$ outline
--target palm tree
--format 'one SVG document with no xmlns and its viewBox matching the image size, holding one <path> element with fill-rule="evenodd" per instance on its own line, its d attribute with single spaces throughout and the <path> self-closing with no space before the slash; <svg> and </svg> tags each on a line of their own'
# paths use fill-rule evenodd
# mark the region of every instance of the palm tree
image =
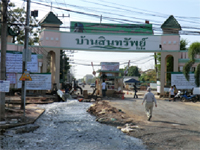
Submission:
<svg viewBox="0 0 200 150">
<path fill-rule="evenodd" d="M 185 76 L 185 77 L 189 82 L 189 75 L 190 69 L 195 62 L 195 56 L 199 54 L 200 54 L 200 42 L 195 42 L 191 44 L 188 51 L 188 55 L 190 59 L 189 62 L 186 63 L 183 68 L 183 72 Z M 200 84 L 200 62 L 197 66 L 197 67 L 194 74 L 195 76 L 195 83 L 199 88 Z"/>
</svg>

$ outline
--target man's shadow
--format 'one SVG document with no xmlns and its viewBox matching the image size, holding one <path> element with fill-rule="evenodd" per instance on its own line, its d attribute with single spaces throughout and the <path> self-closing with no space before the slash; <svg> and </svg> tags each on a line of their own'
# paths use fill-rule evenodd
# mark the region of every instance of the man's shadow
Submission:
<svg viewBox="0 0 200 150">
<path fill-rule="evenodd" d="M 183 124 L 174 122 L 164 121 L 159 120 L 155 120 L 150 122 L 157 122 L 169 124 L 180 125 L 185 125 L 187 124 Z"/>
</svg>

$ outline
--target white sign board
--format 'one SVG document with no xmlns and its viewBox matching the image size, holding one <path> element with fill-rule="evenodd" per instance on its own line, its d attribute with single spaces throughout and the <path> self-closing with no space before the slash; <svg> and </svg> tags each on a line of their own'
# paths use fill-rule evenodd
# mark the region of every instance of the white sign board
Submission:
<svg viewBox="0 0 200 150">
<path fill-rule="evenodd" d="M 16 84 L 16 73 L 6 73 L 6 80 L 11 82 L 9 83 L 11 84 Z"/>
<path fill-rule="evenodd" d="M 161 50 L 160 46 L 161 42 L 161 36 L 149 35 L 123 35 L 101 34 L 81 33 L 72 33 L 68 32 L 70 33 L 62 33 L 61 36 L 61 47 L 70 49 L 81 50 L 90 50 L 109 51 L 152 51 Z"/>
<path fill-rule="evenodd" d="M 99 63 L 101 64 L 101 70 L 104 71 L 119 71 L 119 62 L 103 62 Z"/>
<path fill-rule="evenodd" d="M 172 73 L 171 76 L 171 83 L 172 87 L 174 85 L 176 85 L 176 88 L 179 89 L 191 89 L 195 87 L 196 87 L 195 81 L 194 74 L 189 74 L 189 81 L 187 81 L 184 75 L 185 74 L 180 73 L 182 74 L 178 73 Z"/>
<path fill-rule="evenodd" d="M 10 85 L 10 81 L 8 81 L 0 80 L 0 92 L 9 92 Z"/>
<path fill-rule="evenodd" d="M 157 93 L 160 93 L 160 83 L 161 85 L 160 81 L 157 81 Z"/>
<path fill-rule="evenodd" d="M 22 72 L 22 53 L 18 52 L 17 52 L 11 51 L 13 52 L 7 52 L 6 55 L 6 72 L 16 72 L 14 73 Z M 37 56 L 36 54 L 32 54 L 31 57 L 31 61 L 29 62 L 27 62 L 27 71 L 37 73 L 38 71 L 38 61 Z M 1 60 L 1 59 L 0 57 L 0 62 Z M 1 52 L 0 55 L 1 56 Z"/>
<path fill-rule="evenodd" d="M 30 74 L 30 76 L 32 79 L 32 81 L 26 81 L 26 89 L 29 90 L 50 90 L 51 88 L 51 74 L 44 74 L 40 73 L 42 74 Z M 17 74 L 17 88 L 21 88 L 22 83 L 23 82 L 19 80 L 22 75 L 23 74 Z"/>
</svg>

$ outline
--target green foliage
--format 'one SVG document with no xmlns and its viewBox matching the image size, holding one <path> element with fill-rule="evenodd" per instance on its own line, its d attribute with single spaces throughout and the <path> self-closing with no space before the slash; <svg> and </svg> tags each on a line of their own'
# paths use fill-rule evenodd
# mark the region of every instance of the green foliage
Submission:
<svg viewBox="0 0 200 150">
<path fill-rule="evenodd" d="M 139 80 L 143 82 L 149 82 L 147 81 L 151 82 L 153 81 L 156 82 L 157 81 L 156 76 L 156 71 L 154 70 L 152 70 L 146 73 L 144 73 L 140 76 Z"/>
<path fill-rule="evenodd" d="M 62 49 L 60 52 L 60 80 L 61 78 L 63 82 L 67 80 L 67 73 L 70 68 L 69 62 L 68 61 L 69 59 L 65 53 L 64 49 L 63 51 Z"/>
<path fill-rule="evenodd" d="M 180 50 L 187 50 L 186 46 L 188 45 L 188 41 L 185 39 L 181 39 L 180 44 Z"/>
<path fill-rule="evenodd" d="M 195 42 L 191 44 L 188 51 L 188 55 L 190 59 L 194 61 L 195 60 L 195 56 L 198 54 L 200 54 L 200 42 Z"/>
<path fill-rule="evenodd" d="M 191 60 L 185 64 L 183 68 L 183 73 L 187 81 L 189 81 L 189 75 L 190 69 L 194 63 L 194 61 L 191 61 Z"/>
<path fill-rule="evenodd" d="M 198 64 L 194 75 L 195 75 L 195 82 L 198 87 L 200 86 L 200 64 Z"/>
<path fill-rule="evenodd" d="M 173 64 L 174 60 L 173 56 L 168 56 L 167 61 L 167 85 L 171 85 L 171 72 L 173 72 Z"/>
<path fill-rule="evenodd" d="M 120 68 L 119 71 L 120 71 L 119 75 L 120 77 L 124 76 L 124 70 L 126 69 Z"/>
<path fill-rule="evenodd" d="M 190 69 L 195 62 L 195 56 L 199 54 L 200 54 L 200 42 L 195 42 L 191 44 L 189 48 L 188 55 L 190 59 L 191 60 L 187 63 L 185 65 L 183 68 L 183 72 L 185 76 L 185 77 L 189 82 L 189 75 Z M 195 83 L 198 87 L 200 84 L 200 78 L 199 80 L 200 72 L 200 65 L 199 63 L 195 72 Z"/>
<path fill-rule="evenodd" d="M 130 66 L 128 70 L 128 72 L 127 76 L 139 76 L 140 78 L 140 75 L 139 70 L 137 66 Z"/>
<path fill-rule="evenodd" d="M 14 32 L 18 32 L 18 28 L 20 29 L 20 32 L 18 36 L 13 36 L 12 44 L 13 43 L 20 44 L 24 44 L 25 34 L 25 29 L 24 25 L 19 25 L 21 24 L 25 24 L 26 22 L 26 13 L 25 9 L 21 8 L 15 8 L 15 4 L 13 3 L 9 3 L 10 9 L 8 9 L 8 15 L 9 13 L 8 21 L 8 25 L 13 31 Z M 42 30 L 38 27 L 36 28 L 32 28 L 28 31 L 30 31 L 29 41 L 29 45 L 35 45 L 39 43 L 39 32 Z M 37 25 L 39 21 L 32 17 L 30 17 L 30 25 Z M 17 24 L 18 27 L 17 27 L 13 25 L 11 25 L 12 23 Z"/>
</svg>

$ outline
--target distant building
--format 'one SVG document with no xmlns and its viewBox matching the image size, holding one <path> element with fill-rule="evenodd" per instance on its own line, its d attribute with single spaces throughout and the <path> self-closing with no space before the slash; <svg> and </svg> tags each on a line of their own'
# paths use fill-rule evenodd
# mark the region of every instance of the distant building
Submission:
<svg viewBox="0 0 200 150">
<path fill-rule="evenodd" d="M 88 74 L 84 76 L 84 80 L 87 85 L 88 81 L 88 80 L 93 79 L 93 75 L 89 74 Z"/>
</svg>

